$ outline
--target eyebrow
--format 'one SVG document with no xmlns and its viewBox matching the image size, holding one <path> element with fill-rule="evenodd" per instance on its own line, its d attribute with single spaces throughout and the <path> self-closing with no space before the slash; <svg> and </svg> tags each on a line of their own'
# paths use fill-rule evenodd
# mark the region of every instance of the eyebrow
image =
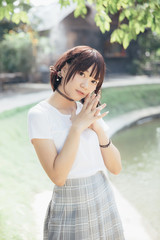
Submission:
<svg viewBox="0 0 160 240">
<path fill-rule="evenodd" d="M 94 79 L 94 80 L 99 82 L 101 80 L 99 79 Z M 89 73 L 89 71 L 87 70 L 83 71 L 85 72 L 85 71 Z"/>
</svg>

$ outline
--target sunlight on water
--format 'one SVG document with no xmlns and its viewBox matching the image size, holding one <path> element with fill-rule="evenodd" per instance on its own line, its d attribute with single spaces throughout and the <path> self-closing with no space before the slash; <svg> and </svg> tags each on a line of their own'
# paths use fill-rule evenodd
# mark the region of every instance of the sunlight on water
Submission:
<svg viewBox="0 0 160 240">
<path fill-rule="evenodd" d="M 156 233 L 157 238 L 153 238 L 153 240 L 160 240 L 160 230 L 159 226 L 160 222 L 160 119 L 156 119 L 149 122 L 147 121 L 139 122 L 139 124 L 118 133 L 112 138 L 113 143 L 115 144 L 120 151 L 122 160 L 122 164 L 123 168 L 122 172 L 117 176 L 109 175 L 112 181 L 122 194 L 125 197 L 134 205 L 141 215 L 143 215 L 145 223 L 149 226 L 151 226 Z"/>
</svg>

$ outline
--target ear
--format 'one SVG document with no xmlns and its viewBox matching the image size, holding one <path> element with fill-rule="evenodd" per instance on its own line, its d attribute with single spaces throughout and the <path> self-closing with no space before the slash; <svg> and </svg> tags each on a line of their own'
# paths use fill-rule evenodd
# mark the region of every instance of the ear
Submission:
<svg viewBox="0 0 160 240">
<path fill-rule="evenodd" d="M 61 70 L 61 74 L 64 79 L 68 71 L 69 67 L 69 66 L 67 62 Z"/>
</svg>

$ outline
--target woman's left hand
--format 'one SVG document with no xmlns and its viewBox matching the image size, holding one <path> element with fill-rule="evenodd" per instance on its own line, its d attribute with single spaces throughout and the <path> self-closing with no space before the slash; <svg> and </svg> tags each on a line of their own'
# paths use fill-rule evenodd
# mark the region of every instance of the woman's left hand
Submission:
<svg viewBox="0 0 160 240">
<path fill-rule="evenodd" d="M 97 120 L 89 126 L 89 128 L 96 132 L 96 130 L 97 132 L 100 127 L 101 129 L 101 127 Z M 96 112 L 95 115 L 98 115 L 102 109 L 106 107 L 106 103 L 103 104 L 98 107 Z M 99 95 L 98 93 L 99 97 L 93 106 L 92 109 L 93 111 L 95 109 L 97 105 L 100 98 L 100 93 Z M 110 111 L 106 112 L 109 113 L 109 112 Z M 96 93 L 95 96 L 96 98 Z"/>
</svg>

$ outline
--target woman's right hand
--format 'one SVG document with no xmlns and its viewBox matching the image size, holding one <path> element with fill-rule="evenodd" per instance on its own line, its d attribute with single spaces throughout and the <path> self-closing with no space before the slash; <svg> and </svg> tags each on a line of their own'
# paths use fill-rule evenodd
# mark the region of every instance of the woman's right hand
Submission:
<svg viewBox="0 0 160 240">
<path fill-rule="evenodd" d="M 76 115 L 76 111 L 74 109 L 71 114 L 72 128 L 74 128 L 81 132 L 83 131 L 87 128 L 95 121 L 99 119 L 104 117 L 107 113 L 107 112 L 102 113 L 104 114 L 99 114 L 100 110 L 101 110 L 107 105 L 105 104 L 101 105 L 103 106 L 97 107 L 96 107 L 98 103 L 100 96 L 95 94 L 92 95 L 92 97 L 89 93 L 86 98 L 82 108 L 79 114 Z"/>
</svg>

